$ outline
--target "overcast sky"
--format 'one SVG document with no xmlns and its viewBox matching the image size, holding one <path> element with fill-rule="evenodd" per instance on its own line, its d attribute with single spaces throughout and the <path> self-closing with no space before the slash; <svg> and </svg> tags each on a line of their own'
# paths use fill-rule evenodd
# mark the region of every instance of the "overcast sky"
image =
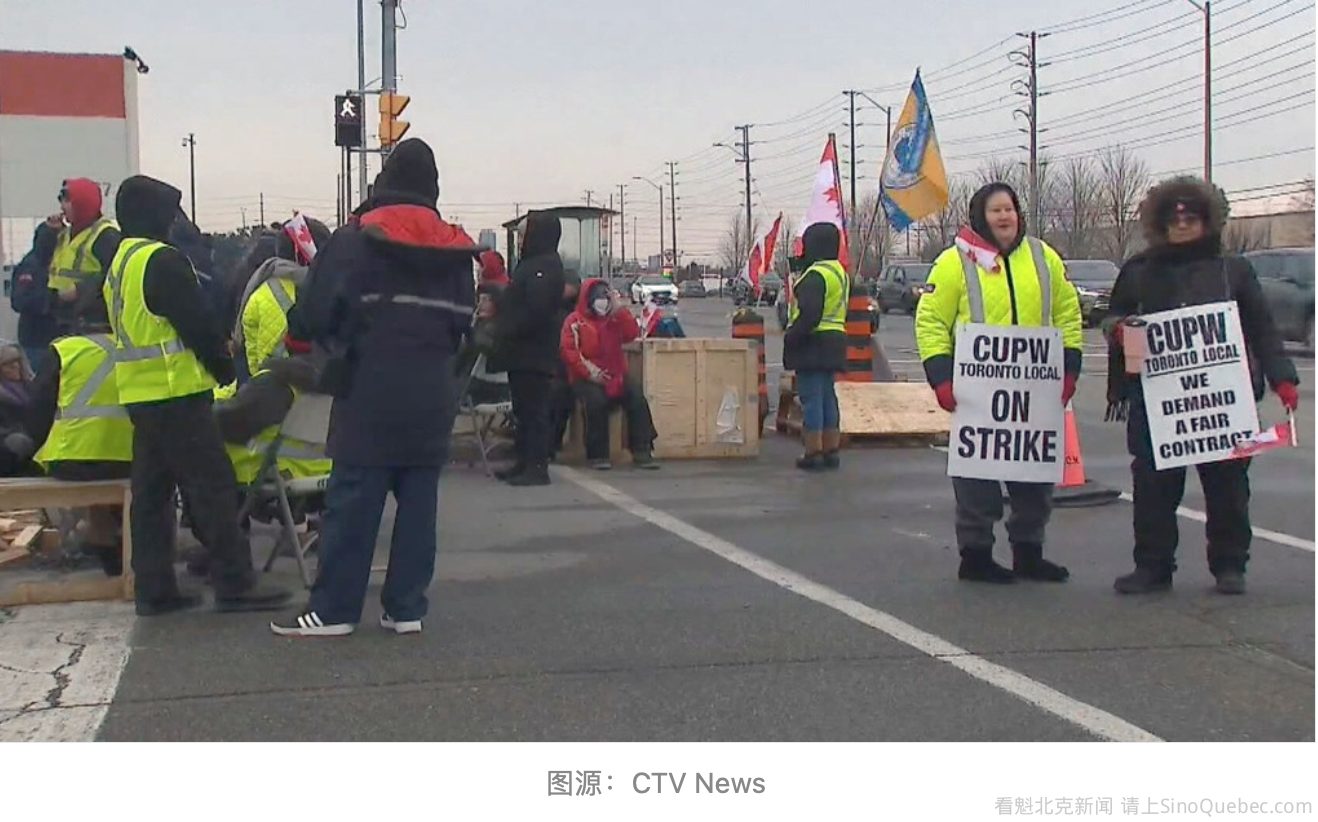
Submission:
<svg viewBox="0 0 1318 822">
<path fill-rule="evenodd" d="M 1026 44 L 1015 32 L 1052 31 L 1040 41 L 1041 123 L 1048 152 L 1062 157 L 1129 140 L 1155 171 L 1202 168 L 1202 18 L 1187 0 L 953 0 L 905 5 L 858 0 L 808 4 L 795 0 L 482 0 L 478 2 L 403 0 L 407 28 L 399 33 L 399 91 L 413 97 L 404 119 L 435 148 L 441 163 L 441 209 L 473 231 L 497 225 L 522 206 L 584 202 L 587 188 L 602 202 L 637 174 L 659 181 L 664 160 L 679 160 L 679 244 L 690 257 L 712 255 L 731 215 L 741 206 L 741 170 L 715 141 L 735 141 L 734 125 L 752 123 L 756 211 L 803 214 L 824 136 L 836 130 L 846 156 L 844 88 L 867 89 L 877 102 L 900 109 L 915 68 L 922 65 L 936 126 L 951 172 L 970 171 L 988 155 L 1024 160 L 1010 83 L 1026 75 L 1008 61 L 1007 53 Z M 0 0 L 0 48 L 114 53 L 131 44 L 152 69 L 140 84 L 142 170 L 187 188 L 186 133 L 197 134 L 199 224 L 220 231 L 256 217 L 258 195 L 265 192 L 268 220 L 299 209 L 333 218 L 338 154 L 333 145 L 332 95 L 356 84 L 355 0 Z M 1214 3 L 1217 180 L 1250 207 L 1257 188 L 1313 175 L 1314 14 L 1312 0 L 1220 0 Z M 871 187 L 884 149 L 884 115 L 862 100 L 859 150 L 862 191 Z M 630 183 L 628 229 L 635 213 L 643 253 L 657 253 L 657 194 L 647 184 Z M 380 5 L 367 2 L 368 80 L 379 77 Z"/>
</svg>

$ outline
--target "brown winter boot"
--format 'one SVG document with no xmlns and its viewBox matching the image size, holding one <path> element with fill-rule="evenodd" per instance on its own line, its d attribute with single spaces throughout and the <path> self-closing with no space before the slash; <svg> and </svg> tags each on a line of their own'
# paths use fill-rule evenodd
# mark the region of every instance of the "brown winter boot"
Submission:
<svg viewBox="0 0 1318 822">
<path fill-rule="evenodd" d="M 822 451 L 824 467 L 830 469 L 840 469 L 840 461 L 841 433 L 836 430 L 825 430 L 822 435 Z"/>
<path fill-rule="evenodd" d="M 800 469 L 810 471 L 818 471 L 824 469 L 824 459 L 822 451 L 823 435 L 819 432 L 806 432 L 802 435 L 805 446 L 805 453 L 797 459 L 796 466 Z"/>
</svg>

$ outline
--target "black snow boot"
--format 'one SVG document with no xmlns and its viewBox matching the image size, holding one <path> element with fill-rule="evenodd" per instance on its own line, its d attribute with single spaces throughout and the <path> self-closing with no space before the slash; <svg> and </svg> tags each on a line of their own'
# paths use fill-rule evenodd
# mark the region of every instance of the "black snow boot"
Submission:
<svg viewBox="0 0 1318 822">
<path fill-rule="evenodd" d="M 1010 584 L 1015 582 L 1015 574 L 1010 570 L 996 563 L 993 558 L 991 550 L 973 550 L 961 549 L 961 563 L 958 576 L 962 581 L 983 582 L 998 584 Z"/>
<path fill-rule="evenodd" d="M 1013 570 L 1018 577 L 1039 581 L 1064 582 L 1069 578 L 1069 569 L 1044 559 L 1042 546 L 1037 544 L 1013 544 Z"/>
<path fill-rule="evenodd" d="M 1146 594 L 1170 590 L 1172 586 L 1172 573 L 1162 569 L 1141 566 L 1136 568 L 1133 572 L 1118 578 L 1114 583 L 1114 587 L 1117 592 L 1124 594 Z"/>
</svg>

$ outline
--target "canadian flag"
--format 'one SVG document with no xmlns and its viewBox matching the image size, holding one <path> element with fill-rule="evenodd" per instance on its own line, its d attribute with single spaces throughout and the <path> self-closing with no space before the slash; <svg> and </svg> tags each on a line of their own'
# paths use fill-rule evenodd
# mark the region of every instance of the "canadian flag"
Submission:
<svg viewBox="0 0 1318 822">
<path fill-rule="evenodd" d="M 999 250 L 967 226 L 963 226 L 957 235 L 954 242 L 957 248 L 968 256 L 982 268 L 993 273 L 1000 273 Z"/>
<path fill-rule="evenodd" d="M 754 288 L 758 288 L 762 274 L 771 269 L 782 218 L 781 211 L 767 234 L 758 240 L 739 275 L 741 279 L 746 281 Z"/>
<path fill-rule="evenodd" d="M 1287 422 L 1278 424 L 1238 443 L 1231 453 L 1231 457 L 1237 459 L 1247 458 L 1263 452 L 1279 448 L 1296 447 L 1298 443 L 1292 416 Z"/>
<path fill-rule="evenodd" d="M 653 334 L 656 330 L 662 317 L 661 312 L 657 304 L 650 297 L 644 305 L 640 319 L 641 333 L 642 338 L 647 338 Z"/>
<path fill-rule="evenodd" d="M 294 217 L 284 224 L 283 229 L 293 242 L 301 262 L 305 265 L 309 265 L 316 255 L 317 248 L 305 218 L 299 212 L 295 212 Z"/>
<path fill-rule="evenodd" d="M 825 146 L 816 177 L 810 203 L 804 218 L 798 228 L 793 247 L 793 256 L 798 257 L 802 255 L 804 231 L 811 225 L 818 223 L 831 223 L 838 227 L 841 236 L 839 258 L 845 270 L 850 268 L 847 231 L 835 141 L 831 136 Z"/>
</svg>

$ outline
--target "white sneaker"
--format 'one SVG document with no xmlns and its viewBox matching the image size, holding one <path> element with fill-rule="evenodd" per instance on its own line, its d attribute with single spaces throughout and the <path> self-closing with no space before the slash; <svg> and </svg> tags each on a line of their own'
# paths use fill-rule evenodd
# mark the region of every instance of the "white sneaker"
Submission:
<svg viewBox="0 0 1318 822">
<path fill-rule="evenodd" d="M 344 636 L 353 633 L 355 626 L 349 623 L 327 624 L 313 611 L 306 611 L 290 619 L 270 622 L 270 628 L 273 633 L 280 636 L 297 637 L 317 637 Z"/>
<path fill-rule="evenodd" d="M 396 621 L 387 614 L 382 614 L 380 621 L 381 628 L 394 631 L 398 635 L 420 633 L 423 627 L 421 620 L 414 620 Z"/>
</svg>

